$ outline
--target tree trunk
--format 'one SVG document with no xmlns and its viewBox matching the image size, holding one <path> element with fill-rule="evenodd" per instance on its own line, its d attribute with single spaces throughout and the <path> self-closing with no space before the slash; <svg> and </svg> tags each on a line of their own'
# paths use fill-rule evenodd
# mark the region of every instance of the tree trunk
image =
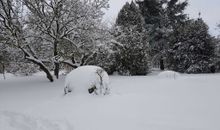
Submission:
<svg viewBox="0 0 220 130">
<path fill-rule="evenodd" d="M 58 80 L 59 77 L 59 72 L 60 64 L 58 60 L 59 60 L 57 56 L 58 56 L 57 48 L 58 42 L 59 41 L 55 41 L 54 44 L 54 58 L 55 56 L 54 61 L 54 68 L 55 66 L 54 70 L 54 74 Z"/>
<path fill-rule="evenodd" d="M 53 77 L 48 69 L 42 62 L 38 62 L 34 60 L 28 59 L 29 61 L 33 62 L 33 63 L 38 65 L 42 71 L 43 70 L 45 72 L 47 77 L 50 81 L 51 82 L 55 81 L 54 80 Z"/>
<path fill-rule="evenodd" d="M 2 66 L 3 70 L 3 74 L 4 80 L 6 79 L 5 72 L 5 66 L 3 62 Z"/>
<path fill-rule="evenodd" d="M 55 81 L 53 79 L 53 77 L 47 68 L 43 65 L 39 65 L 41 70 L 42 70 L 46 73 L 47 77 L 50 81 L 51 82 Z"/>
<path fill-rule="evenodd" d="M 59 71 L 60 63 L 54 63 L 55 67 L 54 72 L 54 74 L 58 80 L 59 76 Z"/>
<path fill-rule="evenodd" d="M 38 57 L 35 57 L 31 56 L 30 52 L 29 54 L 27 50 L 21 47 L 19 47 L 23 52 L 25 54 L 25 58 L 35 64 L 39 66 L 41 70 L 43 70 L 46 74 L 47 78 L 51 81 L 49 82 L 53 82 L 54 81 L 53 77 L 50 72 L 48 68 L 42 63 L 44 62 L 41 62 L 41 61 L 36 58 Z"/>
<path fill-rule="evenodd" d="M 163 70 L 165 69 L 164 65 L 164 61 L 162 57 L 160 60 L 160 69 Z"/>
</svg>

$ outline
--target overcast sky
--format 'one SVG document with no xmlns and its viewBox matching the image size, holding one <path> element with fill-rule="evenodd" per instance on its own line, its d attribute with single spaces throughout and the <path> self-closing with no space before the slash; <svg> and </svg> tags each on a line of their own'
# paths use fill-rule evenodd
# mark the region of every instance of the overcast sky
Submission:
<svg viewBox="0 0 220 130">
<path fill-rule="evenodd" d="M 187 0 L 189 1 L 189 5 L 187 8 L 186 13 L 192 18 L 198 18 L 198 13 L 201 12 L 201 16 L 209 26 L 211 34 L 215 35 L 220 34 L 220 30 L 216 30 L 216 27 L 217 23 L 220 23 L 220 0 Z M 105 19 L 108 21 L 114 22 L 117 15 L 119 11 L 126 2 L 132 0 L 111 0 L 109 1 L 110 7 L 106 13 Z"/>
</svg>

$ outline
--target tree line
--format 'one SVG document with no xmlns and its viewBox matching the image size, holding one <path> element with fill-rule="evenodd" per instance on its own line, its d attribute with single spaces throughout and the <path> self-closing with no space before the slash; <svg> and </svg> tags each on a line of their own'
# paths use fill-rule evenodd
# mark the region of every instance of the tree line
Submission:
<svg viewBox="0 0 220 130">
<path fill-rule="evenodd" d="M 183 73 L 209 73 L 219 71 L 219 39 L 210 35 L 208 26 L 199 15 L 197 19 L 190 18 L 183 12 L 189 3 L 187 1 L 173 0 L 138 0 L 126 3 L 121 9 L 113 26 L 109 27 L 102 21 L 104 14 L 103 9 L 109 9 L 108 0 L 90 1 L 74 0 L 0 0 L 0 49 L 1 47 L 0 57 L 1 63 L 8 72 L 29 74 L 35 72 L 39 69 L 43 71 L 51 82 L 54 80 L 54 76 L 59 79 L 59 70 L 67 67 L 74 68 L 85 65 L 97 65 L 102 67 L 110 74 L 117 72 L 122 75 L 145 75 L 154 67 L 158 67 L 162 70 L 167 69 Z M 52 70 L 54 74 L 51 74 Z"/>
</svg>

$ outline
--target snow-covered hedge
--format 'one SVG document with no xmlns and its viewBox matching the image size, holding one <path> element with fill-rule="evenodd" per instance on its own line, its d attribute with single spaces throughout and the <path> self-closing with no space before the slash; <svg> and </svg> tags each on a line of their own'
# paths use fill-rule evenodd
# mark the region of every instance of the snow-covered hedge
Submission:
<svg viewBox="0 0 220 130">
<path fill-rule="evenodd" d="M 105 95 L 109 94 L 110 89 L 109 88 L 109 77 L 106 71 L 100 67 L 96 66 L 83 66 L 76 69 L 75 69 L 68 74 L 66 78 L 64 91 L 65 93 L 66 94 L 70 92 L 77 93 L 77 94 L 88 93 L 99 95 Z"/>
</svg>

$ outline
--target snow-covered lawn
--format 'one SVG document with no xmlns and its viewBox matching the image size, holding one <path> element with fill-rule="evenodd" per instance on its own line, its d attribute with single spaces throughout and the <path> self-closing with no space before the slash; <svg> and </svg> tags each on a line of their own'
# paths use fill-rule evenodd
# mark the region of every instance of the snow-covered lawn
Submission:
<svg viewBox="0 0 220 130">
<path fill-rule="evenodd" d="M 174 78 L 171 76 L 164 76 L 153 74 L 148 76 L 127 77 L 119 76 L 110 76 L 110 82 L 111 94 L 107 96 L 100 96 L 81 94 L 69 94 L 65 96 L 63 95 L 64 81 L 64 77 L 62 77 L 53 83 L 48 82 L 43 76 L 39 75 L 28 77 L 11 77 L 6 80 L 0 79 L 0 130 L 220 130 L 220 74 L 186 75 L 179 75 Z"/>
</svg>

